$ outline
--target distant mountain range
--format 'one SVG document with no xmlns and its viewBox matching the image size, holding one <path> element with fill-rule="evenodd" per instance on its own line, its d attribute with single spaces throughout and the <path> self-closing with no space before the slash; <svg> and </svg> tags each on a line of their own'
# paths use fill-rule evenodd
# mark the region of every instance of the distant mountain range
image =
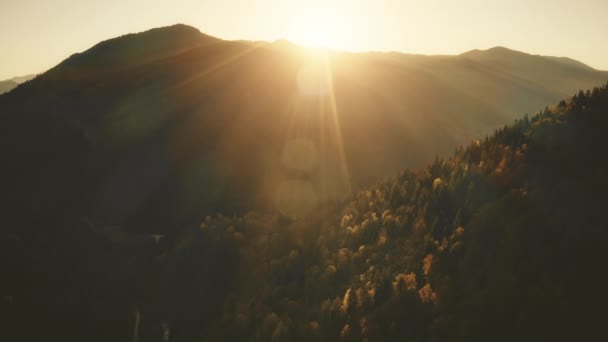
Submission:
<svg viewBox="0 0 608 342">
<path fill-rule="evenodd" d="M 22 76 L 18 77 L 14 77 L 10 79 L 6 80 L 0 81 L 0 94 L 7 92 L 18 86 L 20 84 L 32 79 L 36 76 L 35 74 L 31 74 L 31 75 Z"/>
<path fill-rule="evenodd" d="M 19 83 L 10 80 L 6 80 L 4 81 L 0 81 L 0 93 L 4 93 L 9 91 L 16 87 Z"/>
<path fill-rule="evenodd" d="M 343 198 L 352 188 L 391 175 L 402 168 L 423 166 L 437 155 L 449 155 L 458 145 L 490 133 L 513 120 L 581 90 L 607 81 L 608 73 L 567 58 L 536 56 L 500 47 L 482 51 L 476 50 L 454 56 L 431 56 L 373 52 L 359 53 L 310 51 L 284 41 L 274 43 L 220 40 L 183 24 L 107 40 L 69 58 L 37 78 L 0 97 L 3 154 L 14 161 L 2 170 L 3 179 L 12 179 L 6 192 L 20 211 L 59 215 L 75 213 L 151 231 L 165 231 L 176 223 L 196 219 L 205 212 L 243 212 L 252 208 L 275 209 L 279 201 L 286 215 L 298 215 L 320 203 Z"/>
</svg>

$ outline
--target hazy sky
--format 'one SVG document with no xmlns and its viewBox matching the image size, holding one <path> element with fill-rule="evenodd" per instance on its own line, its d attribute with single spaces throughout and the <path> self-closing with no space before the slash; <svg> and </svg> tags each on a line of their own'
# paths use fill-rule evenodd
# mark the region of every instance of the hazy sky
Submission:
<svg viewBox="0 0 608 342">
<path fill-rule="evenodd" d="M 322 43 L 337 48 L 357 51 L 370 50 L 388 50 L 428 54 L 455 54 L 477 48 L 484 49 L 499 45 L 531 53 L 572 57 L 599 69 L 608 70 L 608 0 L 371 0 L 367 1 L 223 0 L 216 1 L 200 0 L 0 0 L 0 80 L 14 76 L 41 72 L 57 64 L 73 53 L 84 51 L 99 41 L 124 34 L 177 23 L 189 24 L 208 34 L 227 39 L 273 40 L 283 38 L 306 43 Z"/>
</svg>

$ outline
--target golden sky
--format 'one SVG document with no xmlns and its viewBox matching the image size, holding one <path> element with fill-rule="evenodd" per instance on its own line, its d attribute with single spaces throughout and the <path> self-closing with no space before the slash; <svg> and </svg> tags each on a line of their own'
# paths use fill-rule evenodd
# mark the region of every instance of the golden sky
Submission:
<svg viewBox="0 0 608 342">
<path fill-rule="evenodd" d="M 499 45 L 530 53 L 571 57 L 599 69 L 608 70 L 608 45 L 605 38 L 608 33 L 608 0 L 602 0 L 393 0 L 350 1 L 240 0 L 29 0 L 0 0 L 0 80 L 14 76 L 41 72 L 57 64 L 73 53 L 83 51 L 100 41 L 124 34 L 177 23 L 183 23 L 199 28 L 202 32 L 224 39 L 273 40 L 284 38 L 304 44 L 329 46 L 333 48 L 356 51 L 397 51 L 426 54 L 456 54 L 476 48 L 484 49 Z"/>
</svg>

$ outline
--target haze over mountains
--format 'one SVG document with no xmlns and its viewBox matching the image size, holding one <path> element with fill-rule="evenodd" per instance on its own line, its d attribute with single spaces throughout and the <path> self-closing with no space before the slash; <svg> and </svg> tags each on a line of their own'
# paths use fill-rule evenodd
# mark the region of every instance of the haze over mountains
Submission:
<svg viewBox="0 0 608 342">
<path fill-rule="evenodd" d="M 5 81 L 0 81 L 0 94 L 3 93 L 7 92 L 11 90 L 17 86 L 18 84 L 17 82 L 10 80 L 3 80 Z"/>
<path fill-rule="evenodd" d="M 32 79 L 37 75 L 34 74 L 30 74 L 32 75 L 27 75 L 23 76 L 15 77 L 6 80 L 0 81 L 0 94 L 2 94 L 11 90 L 16 87 L 20 84 Z"/>
<path fill-rule="evenodd" d="M 122 223 L 136 217 L 147 216 L 146 222 L 135 223 L 153 230 L 165 230 L 154 226 L 187 218 L 203 208 L 231 213 L 256 208 L 276 208 L 276 202 L 290 203 L 279 209 L 289 216 L 299 216 L 321 202 L 343 198 L 354 187 L 391 175 L 405 167 L 420 167 L 439 155 L 447 155 L 458 145 L 485 135 L 527 112 L 531 112 L 580 90 L 601 83 L 608 75 L 571 59 L 535 56 L 502 48 L 469 52 L 456 56 L 426 56 L 395 53 L 358 53 L 309 51 L 283 41 L 272 43 L 222 40 L 205 35 L 190 26 L 177 25 L 107 40 L 82 53 L 76 53 L 57 66 L 0 99 L 4 146 L 19 140 L 19 149 L 5 152 L 21 161 L 2 171 L 9 174 L 39 176 L 45 193 L 60 192 L 76 201 L 88 215 Z M 40 191 L 33 183 L 11 185 L 21 194 Z M 39 206 L 46 208 L 55 200 L 41 196 Z M 294 192 L 308 194 L 302 198 L 288 197 Z M 304 157 L 297 160 L 288 159 L 293 153 Z"/>
</svg>

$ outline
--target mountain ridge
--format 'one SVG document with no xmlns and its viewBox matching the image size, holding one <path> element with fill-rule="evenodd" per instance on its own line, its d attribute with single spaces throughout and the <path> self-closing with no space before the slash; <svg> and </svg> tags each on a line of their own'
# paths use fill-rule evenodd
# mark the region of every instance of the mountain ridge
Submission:
<svg viewBox="0 0 608 342">
<path fill-rule="evenodd" d="M 497 46 L 484 50 L 476 49 L 465 52 L 457 56 L 471 57 L 478 59 L 489 59 L 504 58 L 521 57 L 525 58 L 536 57 L 541 57 L 561 64 L 570 66 L 574 68 L 579 68 L 588 71 L 603 71 L 594 68 L 584 63 L 568 57 L 549 56 L 537 54 L 532 54 L 516 50 L 501 46 Z"/>
</svg>

